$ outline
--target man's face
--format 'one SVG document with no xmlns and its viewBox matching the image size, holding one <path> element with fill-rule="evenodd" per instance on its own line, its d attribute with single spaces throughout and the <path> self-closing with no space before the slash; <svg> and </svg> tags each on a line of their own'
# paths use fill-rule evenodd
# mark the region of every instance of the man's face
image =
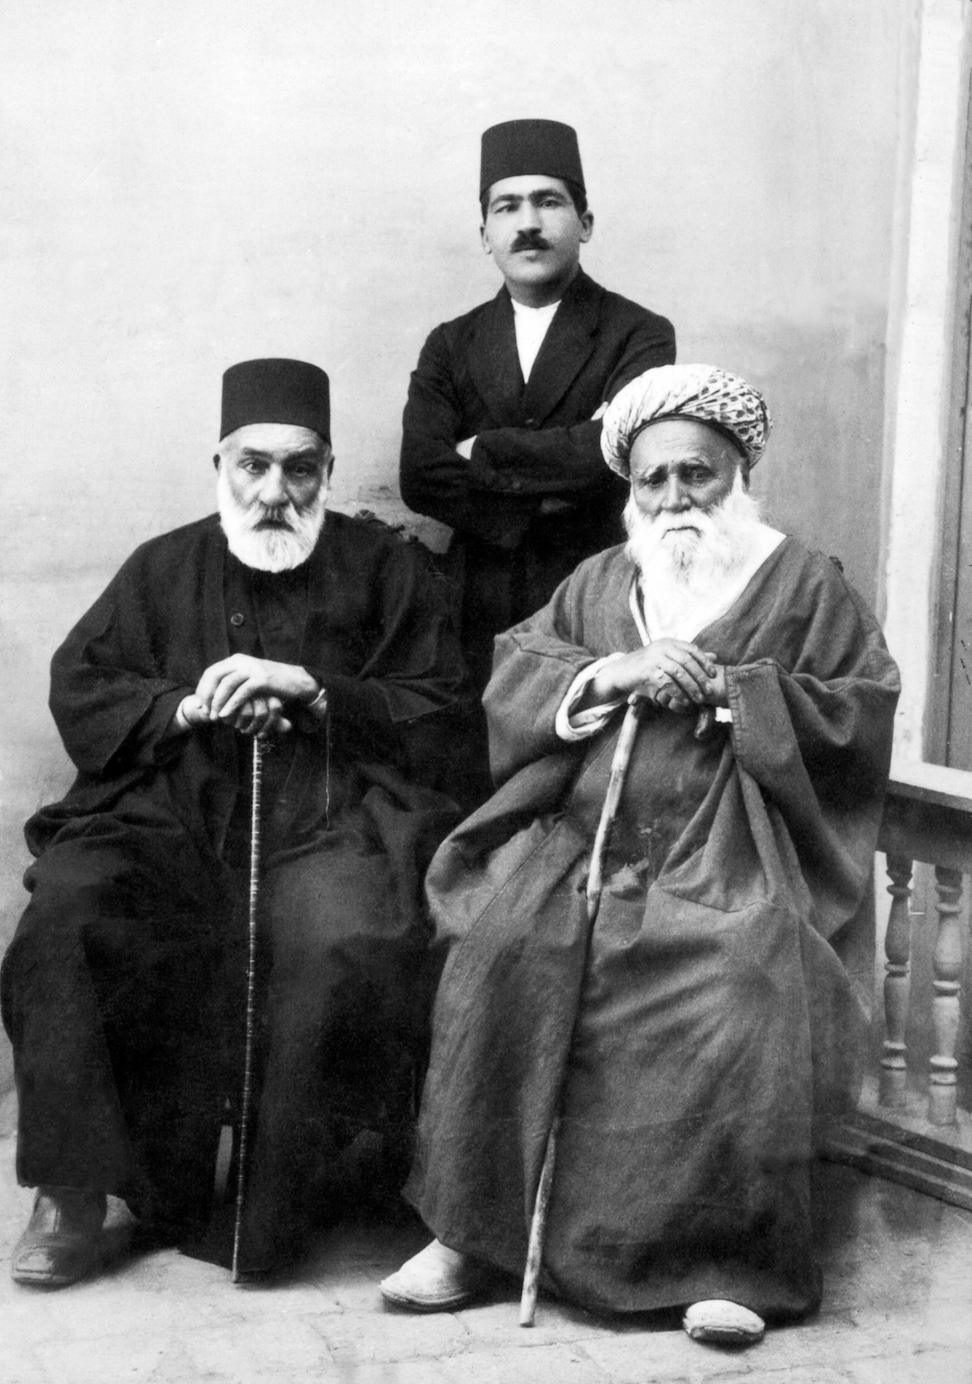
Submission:
<svg viewBox="0 0 972 1384">
<path fill-rule="evenodd" d="M 220 448 L 221 465 L 225 466 L 229 488 L 234 499 L 241 508 L 260 515 L 254 526 L 257 530 L 284 527 L 291 507 L 299 513 L 311 507 L 316 499 L 326 476 L 324 444 L 315 432 L 297 425 L 267 423 L 246 425 L 223 439 Z"/>
<path fill-rule="evenodd" d="M 247 565 L 270 571 L 282 571 L 298 565 L 312 553 L 324 519 L 331 452 L 316 432 L 296 425 L 269 423 L 245 425 L 223 439 L 216 457 L 220 516 L 232 552 Z"/>
<path fill-rule="evenodd" d="M 729 494 L 741 462 L 741 455 L 726 438 L 705 424 L 690 419 L 670 418 L 651 425 L 638 435 L 631 449 L 630 460 L 632 501 L 641 515 L 660 524 L 664 531 L 688 531 L 700 535 L 699 526 L 693 522 L 693 511 L 708 512 Z"/>
<path fill-rule="evenodd" d="M 529 304 L 536 298 L 553 303 L 577 272 L 580 246 L 591 238 L 594 218 L 589 211 L 579 216 L 565 183 L 560 179 L 539 175 L 522 175 L 501 180 L 490 187 L 485 220 L 481 233 L 484 248 L 495 260 L 513 297 Z"/>
</svg>

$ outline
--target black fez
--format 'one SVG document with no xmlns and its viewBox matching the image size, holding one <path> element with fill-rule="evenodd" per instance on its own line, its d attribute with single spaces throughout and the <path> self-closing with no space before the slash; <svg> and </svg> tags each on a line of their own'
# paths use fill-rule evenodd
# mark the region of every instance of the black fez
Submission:
<svg viewBox="0 0 972 1384">
<path fill-rule="evenodd" d="M 504 122 L 491 127 L 482 134 L 480 186 L 480 196 L 494 183 L 506 178 L 529 174 L 550 176 L 575 183 L 585 190 L 576 131 L 572 127 L 561 122 L 544 119 L 518 119 Z"/>
<path fill-rule="evenodd" d="M 242 426 L 260 423 L 281 423 L 302 426 L 314 431 L 326 442 L 330 443 L 329 380 L 324 371 L 312 364 L 292 359 L 264 358 L 237 363 L 224 372 L 222 386 L 222 406 L 220 440 Z"/>
</svg>

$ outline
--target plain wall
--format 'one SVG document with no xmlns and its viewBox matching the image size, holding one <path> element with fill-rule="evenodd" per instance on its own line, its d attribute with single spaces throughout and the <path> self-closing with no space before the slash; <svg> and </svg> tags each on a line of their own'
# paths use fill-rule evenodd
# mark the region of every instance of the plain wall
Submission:
<svg viewBox="0 0 972 1384">
<path fill-rule="evenodd" d="M 777 434 L 754 479 L 775 523 L 842 557 L 850 576 L 872 599 L 877 571 L 883 368 L 898 139 L 902 38 L 911 0 L 521 0 L 400 2 L 319 0 L 5 0 L 0 16 L 0 419 L 2 495 L 3 706 L 0 933 L 9 936 L 22 904 L 23 818 L 66 788 L 71 775 L 46 708 L 49 654 L 136 542 L 210 511 L 221 370 L 251 355 L 294 355 L 320 362 L 332 376 L 336 502 L 396 514 L 400 417 L 409 374 L 428 330 L 496 292 L 499 280 L 478 246 L 478 136 L 488 123 L 526 114 L 566 119 L 578 128 L 596 228 L 583 263 L 596 279 L 674 319 L 681 361 L 706 360 L 740 372 L 767 392 Z"/>
</svg>

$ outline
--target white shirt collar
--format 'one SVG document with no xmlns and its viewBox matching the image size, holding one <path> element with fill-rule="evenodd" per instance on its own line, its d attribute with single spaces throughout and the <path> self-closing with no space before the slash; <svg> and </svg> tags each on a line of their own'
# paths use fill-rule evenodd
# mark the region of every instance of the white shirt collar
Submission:
<svg viewBox="0 0 972 1384">
<path fill-rule="evenodd" d="M 538 308 L 534 308 L 511 299 L 514 311 L 514 322 L 518 355 L 522 374 L 525 382 L 529 380 L 530 374 L 550 324 L 560 305 L 560 301 Z"/>
</svg>

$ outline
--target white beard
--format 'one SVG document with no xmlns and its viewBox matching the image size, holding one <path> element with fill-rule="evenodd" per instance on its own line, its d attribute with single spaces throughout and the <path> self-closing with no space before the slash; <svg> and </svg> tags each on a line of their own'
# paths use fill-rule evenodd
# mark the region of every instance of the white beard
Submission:
<svg viewBox="0 0 972 1384">
<path fill-rule="evenodd" d="M 224 464 L 220 465 L 217 478 L 217 499 L 221 524 L 230 550 L 244 565 L 263 571 L 277 573 L 296 568 L 308 559 L 316 546 L 325 520 L 328 488 L 325 480 L 313 502 L 303 510 L 298 510 L 292 503 L 270 510 L 259 502 L 247 507 L 241 506 L 232 492 Z M 260 528 L 256 527 L 270 516 L 287 527 Z"/>
<path fill-rule="evenodd" d="M 759 504 L 745 488 L 738 470 L 730 493 L 708 511 L 694 508 L 675 514 L 662 513 L 653 519 L 640 513 L 631 494 L 625 507 L 624 520 L 629 539 L 625 550 L 640 570 L 643 585 L 658 603 L 674 612 L 688 609 L 698 602 L 716 596 L 727 578 L 746 561 L 761 526 Z"/>
</svg>

